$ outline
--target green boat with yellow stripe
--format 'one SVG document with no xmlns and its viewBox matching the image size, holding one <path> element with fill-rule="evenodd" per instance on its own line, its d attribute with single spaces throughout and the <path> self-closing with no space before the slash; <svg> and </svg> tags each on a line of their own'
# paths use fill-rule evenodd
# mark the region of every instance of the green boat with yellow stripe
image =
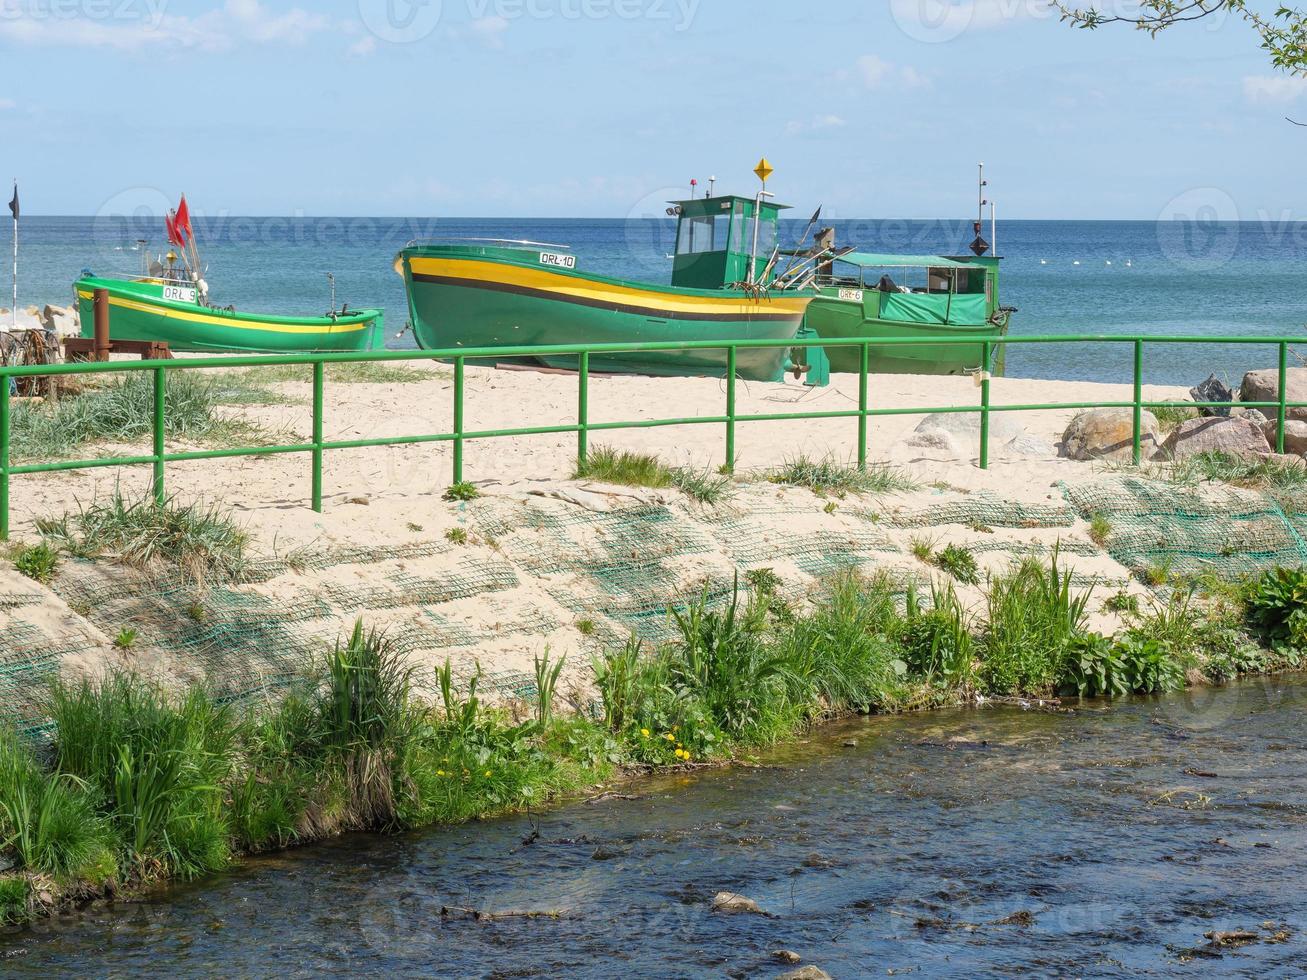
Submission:
<svg viewBox="0 0 1307 980">
<path fill-rule="evenodd" d="M 166 342 L 174 352 L 243 352 L 282 353 L 367 350 L 383 347 L 383 315 L 381 310 L 339 311 L 319 316 L 284 316 L 252 313 L 209 305 L 202 281 L 163 276 L 122 279 L 84 275 L 75 284 L 82 337 L 93 337 L 93 295 L 100 287 L 108 291 L 110 337 L 114 340 Z"/>
<path fill-rule="evenodd" d="M 732 196 L 694 201 L 695 208 L 712 207 L 711 221 L 681 223 L 671 285 L 659 285 L 588 273 L 568 246 L 522 241 L 468 241 L 409 245 L 396 256 L 395 270 L 405 281 L 411 325 L 418 345 L 424 349 L 446 349 L 580 344 L 628 344 L 690 341 L 789 340 L 798 336 L 811 294 L 773 292 L 760 285 L 775 235 L 781 206 L 757 199 Z M 593 371 L 671 376 L 697 375 L 722 376 L 727 372 L 727 350 L 696 349 L 683 351 L 590 355 L 589 364 Z M 812 367 L 801 348 L 740 348 L 736 366 L 740 378 L 779 381 L 789 372 L 815 383 L 827 372 Z M 521 360 L 554 368 L 577 369 L 577 356 L 540 356 Z"/>
</svg>

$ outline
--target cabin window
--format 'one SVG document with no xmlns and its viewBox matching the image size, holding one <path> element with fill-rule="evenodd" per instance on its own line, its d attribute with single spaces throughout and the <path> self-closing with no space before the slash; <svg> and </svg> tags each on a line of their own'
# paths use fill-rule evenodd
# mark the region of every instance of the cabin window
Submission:
<svg viewBox="0 0 1307 980">
<path fill-rule="evenodd" d="M 677 250 L 679 254 L 692 254 L 723 251 L 727 249 L 731 217 L 729 213 L 691 217 L 682 220 Z"/>
</svg>

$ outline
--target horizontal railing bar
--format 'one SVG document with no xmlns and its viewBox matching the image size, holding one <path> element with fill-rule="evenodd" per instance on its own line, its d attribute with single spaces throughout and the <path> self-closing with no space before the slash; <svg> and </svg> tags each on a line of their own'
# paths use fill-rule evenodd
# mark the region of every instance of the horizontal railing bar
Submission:
<svg viewBox="0 0 1307 980">
<path fill-rule="evenodd" d="M 464 359 L 468 361 L 494 361 L 502 358 L 687 351 L 691 350 L 770 349 L 823 347 L 898 346 L 933 347 L 951 345 L 982 344 L 982 338 L 956 337 L 880 337 L 763 339 L 650 342 L 630 344 L 584 344 L 506 347 L 464 348 L 441 350 L 326 352 L 302 354 L 270 354 L 130 361 L 90 362 L 0 367 L 0 377 L 18 377 L 129 372 L 164 368 L 168 370 L 195 370 L 323 363 L 350 363 Z M 1307 344 L 1307 337 L 1240 337 L 1109 335 L 1039 335 L 988 339 L 992 345 L 1067 344 L 1131 344 L 1135 343 L 1264 345 Z"/>
</svg>

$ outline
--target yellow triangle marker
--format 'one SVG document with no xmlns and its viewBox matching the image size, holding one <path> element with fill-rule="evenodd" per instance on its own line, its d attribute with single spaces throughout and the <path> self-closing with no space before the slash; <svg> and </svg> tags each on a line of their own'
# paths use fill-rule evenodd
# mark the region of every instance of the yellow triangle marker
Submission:
<svg viewBox="0 0 1307 980">
<path fill-rule="evenodd" d="M 760 180 L 765 184 L 768 179 L 774 172 L 774 170 L 767 159 L 764 156 L 760 161 L 754 171 Z"/>
</svg>

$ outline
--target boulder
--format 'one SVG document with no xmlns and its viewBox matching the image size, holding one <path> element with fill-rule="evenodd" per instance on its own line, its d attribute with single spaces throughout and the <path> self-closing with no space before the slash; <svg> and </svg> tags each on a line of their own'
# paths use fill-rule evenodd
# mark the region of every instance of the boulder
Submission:
<svg viewBox="0 0 1307 980">
<path fill-rule="evenodd" d="M 1133 412 L 1129 409 L 1097 409 L 1084 412 L 1075 417 L 1064 432 L 1062 440 L 1062 454 L 1068 458 L 1080 460 L 1105 459 L 1131 459 L 1133 448 Z M 1160 429 L 1156 418 L 1151 412 L 1143 411 L 1141 421 L 1141 444 L 1142 458 L 1148 459 L 1155 454 L 1161 446 Z"/>
<path fill-rule="evenodd" d="M 1278 402 L 1279 396 L 1278 369 L 1273 368 L 1248 372 L 1243 378 L 1240 391 L 1240 400 L 1244 402 Z M 1292 402 L 1307 402 L 1307 368 L 1294 368 L 1287 371 L 1287 401 Z M 1307 407 L 1288 408 L 1288 418 L 1307 420 Z"/>
<path fill-rule="evenodd" d="M 999 448 L 998 455 L 1002 457 L 1057 457 L 1057 448 L 1041 437 L 1029 434 L 1022 434 L 1006 442 Z"/>
<path fill-rule="evenodd" d="M 809 965 L 777 975 L 776 980 L 832 980 L 831 975 L 817 967 Z"/>
<path fill-rule="evenodd" d="M 926 416 L 915 428 L 914 432 L 942 431 L 950 434 L 963 446 L 973 445 L 978 446 L 981 418 L 980 412 L 942 413 Z M 1005 443 L 1026 433 L 1025 427 L 1013 412 L 991 412 L 989 429 L 992 444 Z"/>
<path fill-rule="evenodd" d="M 1267 415 L 1257 409 L 1245 409 L 1237 412 L 1238 416 L 1247 420 L 1251 421 L 1260 426 L 1264 426 L 1268 420 Z"/>
<path fill-rule="evenodd" d="M 1200 418 L 1183 422 L 1167 439 L 1164 450 L 1171 458 L 1178 459 L 1204 453 L 1220 453 L 1240 459 L 1254 460 L 1270 453 L 1271 448 L 1261 428 L 1254 423 L 1241 417 L 1223 418 Z"/>
<path fill-rule="evenodd" d="M 940 451 L 954 457 L 960 455 L 961 451 L 952 434 L 941 429 L 928 429 L 923 431 L 916 431 L 904 440 L 904 445 L 916 448 Z"/>
<path fill-rule="evenodd" d="M 712 903 L 713 912 L 764 914 L 761 909 L 755 901 L 735 893 L 722 891 L 716 894 Z"/>
<path fill-rule="evenodd" d="M 1296 419 L 1287 419 L 1285 423 L 1284 450 L 1286 454 L 1297 456 L 1307 455 L 1307 422 Z M 1262 430 L 1268 442 L 1274 450 L 1276 444 L 1277 430 L 1277 422 L 1272 419 L 1265 422 L 1262 426 Z"/>
<path fill-rule="evenodd" d="M 1282 466 L 1288 468 L 1307 468 L 1307 459 L 1300 455 L 1282 454 L 1272 452 L 1259 458 L 1260 462 L 1276 466 Z"/>
<path fill-rule="evenodd" d="M 1235 393 L 1212 373 L 1207 380 L 1190 389 L 1190 395 L 1196 402 L 1233 402 Z M 1228 417 L 1231 411 L 1229 407 L 1211 408 L 1204 407 L 1199 409 L 1201 416 Z"/>
<path fill-rule="evenodd" d="M 772 958 L 779 962 L 793 965 L 801 963 L 801 956 L 795 952 L 787 949 L 779 949 L 772 952 Z"/>
</svg>

